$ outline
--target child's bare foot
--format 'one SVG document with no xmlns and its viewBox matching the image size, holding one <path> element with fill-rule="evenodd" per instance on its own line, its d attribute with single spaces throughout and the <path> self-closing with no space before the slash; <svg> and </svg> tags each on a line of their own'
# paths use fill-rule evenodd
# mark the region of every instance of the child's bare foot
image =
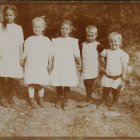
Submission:
<svg viewBox="0 0 140 140">
<path fill-rule="evenodd" d="M 60 109 L 62 104 L 61 105 L 61 101 L 56 101 L 55 106 L 57 109 Z"/>
<path fill-rule="evenodd" d="M 43 100 L 43 98 L 39 98 L 39 102 L 38 102 L 41 107 L 44 108 L 45 108 L 45 104 Z"/>
<path fill-rule="evenodd" d="M 30 101 L 31 106 L 34 108 L 38 108 L 38 106 L 35 100 L 31 98 Z"/>
</svg>

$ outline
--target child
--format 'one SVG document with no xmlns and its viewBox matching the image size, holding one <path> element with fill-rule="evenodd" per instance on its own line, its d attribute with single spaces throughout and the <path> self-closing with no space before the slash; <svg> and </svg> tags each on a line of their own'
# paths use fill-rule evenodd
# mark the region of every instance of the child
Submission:
<svg viewBox="0 0 140 140">
<path fill-rule="evenodd" d="M 88 40 L 82 43 L 82 65 L 83 69 L 82 72 L 82 76 L 84 80 L 84 84 L 86 89 L 86 99 L 87 105 L 91 103 L 92 103 L 92 93 L 94 80 L 97 78 L 98 74 L 98 54 L 103 51 L 103 49 L 102 45 L 98 42 L 96 41 L 97 33 L 97 29 L 96 27 L 92 25 L 88 25 L 86 28 L 86 39 Z"/>
<path fill-rule="evenodd" d="M 61 26 L 60 33 L 61 31 L 61 37 L 53 39 L 54 57 L 53 65 L 53 69 L 51 73 L 51 85 L 56 87 L 57 93 L 57 95 L 56 108 L 60 109 L 62 104 L 62 97 L 64 94 L 63 103 L 63 109 L 66 110 L 68 109 L 68 94 L 70 91 L 70 87 L 75 86 L 78 84 L 78 79 L 76 71 L 75 60 L 76 59 L 78 66 L 79 70 L 81 67 L 81 61 L 79 47 L 78 43 L 78 39 L 77 39 L 70 37 L 70 35 L 73 29 L 73 26 L 70 20 L 64 20 Z"/>
<path fill-rule="evenodd" d="M 123 85 L 125 81 L 126 77 L 127 67 L 128 61 L 129 63 L 129 58 L 128 54 L 124 52 L 121 48 L 122 44 L 122 35 L 120 33 L 116 32 L 113 32 L 109 34 L 109 39 L 110 47 L 109 49 L 105 49 L 100 55 L 106 59 L 106 68 L 105 73 L 102 79 L 103 93 L 102 98 L 103 104 L 106 104 L 110 91 L 112 91 L 113 100 L 112 101 L 112 110 L 113 108 L 115 109 L 117 104 L 119 93 L 118 87 L 119 88 L 121 84 Z"/>
<path fill-rule="evenodd" d="M 14 100 L 16 85 L 15 83 L 17 78 L 19 78 L 18 79 L 23 77 L 23 73 L 21 65 L 22 65 L 22 61 L 23 43 L 24 41 L 22 27 L 16 24 L 15 23 L 14 21 L 17 15 L 17 8 L 13 5 L 7 5 L 4 7 L 3 14 L 3 20 L 1 24 L 0 25 L 0 71 L 1 83 L 1 87 L 3 87 L 3 97 L 2 101 L 3 105 L 7 106 L 8 107 L 13 106 L 15 102 Z M 7 95 L 9 97 L 6 99 Z M 9 102 L 8 100 L 9 98 Z"/>
<path fill-rule="evenodd" d="M 45 21 L 43 17 L 37 17 L 32 20 L 32 24 L 33 28 L 34 36 L 32 36 L 26 39 L 24 46 L 25 49 L 24 52 L 23 58 L 25 62 L 25 73 L 24 80 L 27 85 L 28 83 L 28 90 L 29 98 L 31 105 L 33 108 L 37 108 L 38 106 L 34 98 L 35 88 L 36 87 L 38 88 L 39 104 L 40 106 L 44 108 L 45 106 L 43 99 L 44 93 L 44 87 L 45 85 L 49 85 L 49 71 L 51 70 L 52 66 L 51 48 L 52 46 L 51 42 L 49 38 L 44 36 L 43 34 L 45 30 L 46 26 L 46 25 Z"/>
</svg>

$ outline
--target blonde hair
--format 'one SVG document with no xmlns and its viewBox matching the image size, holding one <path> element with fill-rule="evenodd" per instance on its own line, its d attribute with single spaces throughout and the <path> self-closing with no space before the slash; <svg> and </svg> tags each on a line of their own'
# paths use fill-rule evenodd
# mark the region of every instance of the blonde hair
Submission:
<svg viewBox="0 0 140 140">
<path fill-rule="evenodd" d="M 122 44 L 122 35 L 120 33 L 116 32 L 113 32 L 109 34 L 109 40 L 111 40 L 113 36 L 117 36 L 120 41 L 120 47 Z"/>
<path fill-rule="evenodd" d="M 69 20 L 64 20 L 63 22 L 62 20 L 61 26 L 64 24 L 70 25 L 71 30 L 72 32 L 74 28 L 72 22 Z"/>
<path fill-rule="evenodd" d="M 86 32 L 88 32 L 92 30 L 95 30 L 93 31 L 97 32 L 97 27 L 93 25 L 88 25 L 86 28 Z"/>
<path fill-rule="evenodd" d="M 46 26 L 45 17 L 43 16 L 39 17 L 37 17 L 32 20 L 32 25 L 36 22 L 41 22 L 44 30 L 45 32 Z"/>
</svg>

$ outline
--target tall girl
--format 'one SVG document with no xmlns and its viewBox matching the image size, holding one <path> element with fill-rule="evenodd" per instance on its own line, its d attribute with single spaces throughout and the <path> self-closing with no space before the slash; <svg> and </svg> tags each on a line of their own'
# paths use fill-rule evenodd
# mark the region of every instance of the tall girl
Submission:
<svg viewBox="0 0 140 140">
<path fill-rule="evenodd" d="M 10 107 L 10 103 L 12 105 L 14 105 L 14 96 L 16 87 L 15 80 L 15 79 L 24 77 L 23 76 L 23 73 L 21 65 L 22 65 L 22 59 L 23 41 L 24 41 L 22 27 L 16 24 L 15 23 L 14 21 L 17 15 L 17 8 L 13 5 L 7 5 L 4 7 L 3 14 L 3 20 L 1 25 L 0 23 L 0 76 L 1 86 L 3 89 L 3 95 L 2 102 L 5 106 Z M 7 97 L 8 94 L 8 99 Z"/>
<path fill-rule="evenodd" d="M 49 38 L 43 35 L 46 27 L 45 19 L 42 17 L 37 17 L 32 20 L 33 31 L 34 35 L 26 39 L 24 45 L 24 51 L 23 58 L 25 62 L 25 71 L 24 80 L 27 85 L 28 83 L 28 92 L 31 105 L 33 108 L 37 108 L 38 106 L 36 100 L 34 99 L 35 89 L 37 88 L 38 90 L 39 102 L 38 102 L 41 107 L 45 107 L 44 100 L 43 102 L 44 91 L 44 87 L 45 85 L 49 85 L 49 73 L 51 69 L 52 65 L 52 61 L 51 52 L 52 46 L 51 42 Z"/>
<path fill-rule="evenodd" d="M 70 20 L 64 20 L 62 24 L 60 29 L 61 37 L 53 39 L 52 41 L 53 43 L 54 54 L 53 65 L 53 69 L 51 73 L 51 85 L 56 87 L 57 93 L 56 109 L 57 108 L 61 108 L 62 106 L 64 110 L 67 110 L 68 108 L 68 94 L 70 90 L 70 87 L 75 86 L 78 84 L 78 80 L 76 72 L 75 58 L 78 65 L 79 69 L 81 68 L 81 61 L 79 48 L 78 43 L 78 39 L 77 39 L 70 37 L 70 35 L 73 29 L 73 26 Z M 61 97 L 65 96 L 64 97 L 64 98 Z"/>
</svg>

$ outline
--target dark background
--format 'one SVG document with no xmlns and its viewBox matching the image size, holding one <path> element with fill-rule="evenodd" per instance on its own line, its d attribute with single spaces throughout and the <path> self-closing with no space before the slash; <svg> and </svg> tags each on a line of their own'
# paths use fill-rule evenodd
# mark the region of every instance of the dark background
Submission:
<svg viewBox="0 0 140 140">
<path fill-rule="evenodd" d="M 85 2 L 47 2 L 49 1 L 43 2 L 33 2 L 29 1 L 31 2 L 8 2 L 8 4 L 13 4 L 17 6 L 18 12 L 18 16 L 16 20 L 17 24 L 19 24 L 23 27 L 25 38 L 26 38 L 31 35 L 32 35 L 32 31 L 31 22 L 34 17 L 41 16 L 45 15 L 47 24 L 48 26 L 45 35 L 46 35 L 50 38 L 56 37 L 59 32 L 60 26 L 61 21 L 64 19 L 70 19 L 73 23 L 75 30 L 73 33 L 73 37 L 79 38 L 80 43 L 85 40 L 85 27 L 89 24 L 94 24 L 98 29 L 98 36 L 97 40 L 101 42 L 105 46 L 107 47 L 108 45 L 107 37 L 110 32 L 115 31 L 122 33 L 123 37 L 123 44 L 124 48 L 135 44 L 139 44 L 140 40 L 140 3 L 120 2 Z M 2 5 L 7 3 L 1 3 Z"/>
</svg>

